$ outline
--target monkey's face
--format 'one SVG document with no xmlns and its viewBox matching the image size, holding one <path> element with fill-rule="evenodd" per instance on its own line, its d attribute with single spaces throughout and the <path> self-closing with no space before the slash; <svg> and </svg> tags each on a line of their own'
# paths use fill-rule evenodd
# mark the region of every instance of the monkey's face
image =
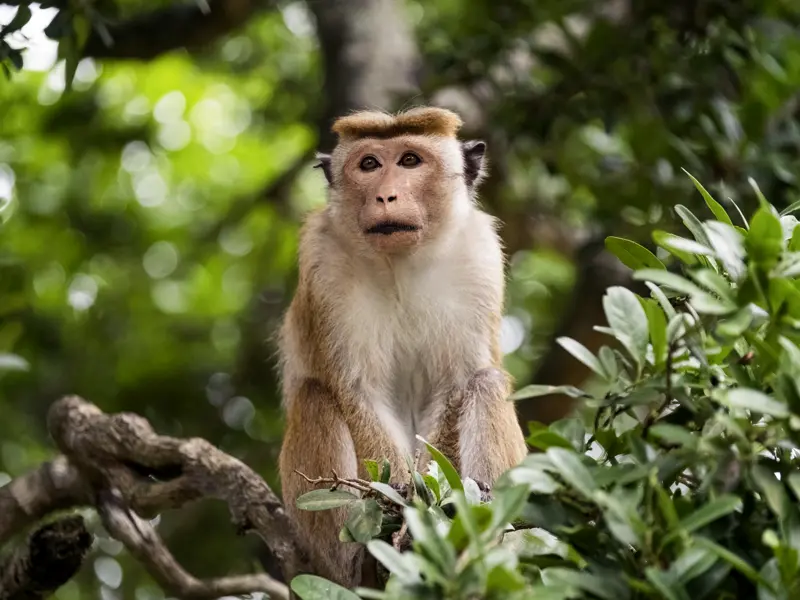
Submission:
<svg viewBox="0 0 800 600">
<path fill-rule="evenodd" d="M 453 203 L 457 201 L 455 187 L 462 182 L 457 174 L 460 166 L 458 162 L 460 150 L 456 141 L 419 136 L 403 136 L 387 139 L 363 139 L 354 143 L 348 150 L 341 165 L 341 176 L 335 183 L 338 211 L 343 220 L 351 225 L 351 232 L 361 237 L 374 252 L 393 254 L 408 252 L 436 235 L 443 222 L 451 218 Z"/>
</svg>

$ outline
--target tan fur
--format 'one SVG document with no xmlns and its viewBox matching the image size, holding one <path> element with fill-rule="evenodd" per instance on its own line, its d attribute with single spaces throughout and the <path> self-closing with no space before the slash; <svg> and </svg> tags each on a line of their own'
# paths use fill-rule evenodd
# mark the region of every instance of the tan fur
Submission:
<svg viewBox="0 0 800 600">
<path fill-rule="evenodd" d="M 463 124 L 461 119 L 457 114 L 445 109 L 434 107 L 417 107 L 395 115 L 377 111 L 360 111 L 336 120 L 332 127 L 332 131 L 338 135 L 341 141 L 347 141 L 368 137 L 390 138 L 406 134 L 421 135 L 439 135 L 447 137 L 455 137 Z"/>
<path fill-rule="evenodd" d="M 297 522 L 319 574 L 350 587 L 360 582 L 363 552 L 356 544 L 343 544 L 337 539 L 347 511 L 306 512 L 295 509 L 295 499 L 312 488 L 295 470 L 310 476 L 366 477 L 364 459 L 390 460 L 393 482 L 409 481 L 405 459 L 418 449 L 417 433 L 441 448 L 463 475 L 489 484 L 527 454 L 513 404 L 507 400 L 511 382 L 502 368 L 499 333 L 504 297 L 504 259 L 494 220 L 475 205 L 473 190 L 465 178 L 465 155 L 455 135 L 460 118 L 438 109 L 419 109 L 412 114 L 349 117 L 336 123 L 341 139 L 331 158 L 328 205 L 309 216 L 302 229 L 299 253 L 299 284 L 280 331 L 281 366 L 287 426 L 279 463 L 286 509 Z M 366 231 L 387 220 L 413 224 L 417 229 L 384 236 Z M 402 158 L 409 150 L 420 156 L 423 162 L 411 168 L 402 165 Z M 369 172 L 358 168 L 365 156 L 374 157 L 382 166 Z M 422 127 L 421 133 L 408 133 L 409 122 Z M 368 135 L 375 131 L 402 132 L 392 136 Z"/>
</svg>

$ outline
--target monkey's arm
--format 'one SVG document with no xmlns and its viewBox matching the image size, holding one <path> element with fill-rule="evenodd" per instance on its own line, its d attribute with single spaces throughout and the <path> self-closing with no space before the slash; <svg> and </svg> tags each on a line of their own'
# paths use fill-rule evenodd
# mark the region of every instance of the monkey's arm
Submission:
<svg viewBox="0 0 800 600">
<path fill-rule="evenodd" d="M 317 380 L 307 379 L 290 399 L 287 409 L 287 422 L 279 462 L 283 498 L 286 511 L 298 526 L 299 532 L 312 555 L 312 561 L 318 574 L 347 587 L 355 584 L 359 580 L 363 553 L 357 544 L 339 542 L 339 532 L 346 518 L 346 508 L 341 508 L 323 511 L 308 511 L 296 509 L 295 502 L 299 496 L 315 488 L 295 471 L 311 477 L 330 477 L 333 469 L 342 478 L 357 478 L 358 465 L 353 440 L 333 394 Z"/>
<path fill-rule="evenodd" d="M 518 423 L 514 404 L 508 400 L 511 388 L 508 376 L 498 368 L 485 368 L 476 372 L 462 391 L 456 394 L 447 410 L 438 439 L 442 451 L 455 464 L 461 475 L 491 485 L 503 472 L 516 465 L 527 455 L 527 448 L 522 431 Z"/>
</svg>

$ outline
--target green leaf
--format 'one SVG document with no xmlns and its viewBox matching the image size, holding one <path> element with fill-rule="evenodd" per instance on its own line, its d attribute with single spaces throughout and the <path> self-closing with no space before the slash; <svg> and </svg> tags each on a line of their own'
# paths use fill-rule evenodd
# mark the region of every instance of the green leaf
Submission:
<svg viewBox="0 0 800 600">
<path fill-rule="evenodd" d="M 669 300 L 662 290 L 656 285 L 650 281 L 646 281 L 645 284 L 651 292 L 651 296 L 658 302 L 667 317 L 668 321 L 675 317 L 676 313 L 674 307 L 670 304 Z"/>
<path fill-rule="evenodd" d="M 707 293 L 687 279 L 679 275 L 669 272 L 646 269 L 637 271 L 633 274 L 633 278 L 637 280 L 649 281 L 672 289 L 680 293 L 688 295 L 702 295 Z"/>
<path fill-rule="evenodd" d="M 732 313 L 737 310 L 737 306 L 732 300 L 720 299 L 710 294 L 704 293 L 693 295 L 690 299 L 690 304 L 699 314 L 720 315 L 727 315 Z"/>
<path fill-rule="evenodd" d="M 750 566 L 747 562 L 733 552 L 705 537 L 696 536 L 692 538 L 692 542 L 703 549 L 707 549 L 726 562 L 753 582 L 758 582 L 762 580 L 757 571 Z"/>
<path fill-rule="evenodd" d="M 359 597 L 351 591 L 319 576 L 307 574 L 301 574 L 292 579 L 290 586 L 292 591 L 303 600 L 359 600 Z"/>
<path fill-rule="evenodd" d="M 779 219 L 767 208 L 761 207 L 752 218 L 749 231 L 745 243 L 749 256 L 758 263 L 769 264 L 776 262 L 780 255 L 783 247 L 783 236 L 782 229 Z"/>
<path fill-rule="evenodd" d="M 605 247 L 621 261 L 626 266 L 634 270 L 642 268 L 666 269 L 665 265 L 648 249 L 635 242 L 624 238 L 614 236 L 610 236 L 605 239 Z"/>
<path fill-rule="evenodd" d="M 437 478 L 429 474 L 423 474 L 422 478 L 425 484 L 434 494 L 436 498 L 437 503 L 441 502 L 442 496 L 441 489 Z"/>
<path fill-rule="evenodd" d="M 708 549 L 696 547 L 689 547 L 681 553 L 671 565 L 671 568 L 680 583 L 685 584 L 706 572 L 718 561 L 718 557 Z"/>
<path fill-rule="evenodd" d="M 371 460 L 363 460 L 364 464 L 367 471 L 372 481 L 379 481 L 379 466 L 377 461 Z"/>
<path fill-rule="evenodd" d="M 712 246 L 700 221 L 689 209 L 682 205 L 679 204 L 674 207 L 676 212 L 682 220 L 684 224 L 694 237 L 696 241 L 705 246 L 711 248 Z"/>
<path fill-rule="evenodd" d="M 757 183 L 753 178 L 749 177 L 748 179 L 748 183 L 754 191 L 756 195 L 760 205 L 760 209 L 759 210 L 763 209 L 770 210 L 771 206 L 764 196 L 759 187 Z M 752 228 L 752 222 L 751 224 L 751 230 Z"/>
<path fill-rule="evenodd" d="M 734 495 L 726 494 L 719 497 L 703 505 L 697 510 L 691 513 L 682 519 L 680 523 L 682 529 L 688 532 L 693 532 L 722 517 L 727 515 L 740 508 L 742 504 L 741 499 Z M 671 534 L 666 537 L 673 537 Z"/>
<path fill-rule="evenodd" d="M 692 265 L 698 262 L 696 255 L 705 256 L 714 256 L 714 250 L 700 243 L 660 230 L 654 230 L 651 235 L 656 244 L 668 251 L 686 264 Z"/>
<path fill-rule="evenodd" d="M 744 262 L 745 253 L 744 248 L 743 235 L 734 227 L 718 221 L 708 221 L 703 226 L 711 247 L 715 250 L 715 256 L 722 262 L 727 273 L 732 279 L 739 281 L 746 273 L 746 266 Z"/>
<path fill-rule="evenodd" d="M 566 439 L 554 432 L 550 431 L 545 427 L 534 431 L 526 438 L 526 442 L 532 447 L 545 450 L 551 447 L 559 447 L 573 449 L 572 444 Z M 532 422 L 529 426 L 533 424 Z"/>
<path fill-rule="evenodd" d="M 380 478 L 380 482 L 385 483 L 389 483 L 391 475 L 391 465 L 388 459 L 384 459 Z"/>
<path fill-rule="evenodd" d="M 14 67 L 18 71 L 23 69 L 24 62 L 21 50 L 13 49 L 8 51 L 8 57 Z"/>
<path fill-rule="evenodd" d="M 597 358 L 584 346 L 580 342 L 568 337 L 559 337 L 555 341 L 574 357 L 604 379 L 608 377 Z"/>
<path fill-rule="evenodd" d="M 548 473 L 541 469 L 532 467 L 523 463 L 523 464 L 507 472 L 508 480 L 513 484 L 523 484 L 528 486 L 529 493 L 548 495 L 553 493 L 561 487 Z"/>
<path fill-rule="evenodd" d="M 627 586 L 621 585 L 619 580 L 593 575 L 589 573 L 560 567 L 550 567 L 541 571 L 542 582 L 549 586 L 563 584 L 582 590 L 604 600 L 623 600 L 631 596 Z M 537 595 L 531 598 L 538 598 Z"/>
<path fill-rule="evenodd" d="M 390 545 L 381 540 L 371 540 L 366 545 L 367 549 L 388 571 L 399 578 L 403 583 L 412 584 L 421 582 L 419 571 L 409 557 L 403 555 Z"/>
<path fill-rule="evenodd" d="M 370 483 L 370 487 L 400 506 L 405 506 L 408 504 L 403 497 L 391 486 L 382 482 L 374 481 Z M 438 482 L 436 485 L 438 491 Z"/>
<path fill-rule="evenodd" d="M 780 211 L 779 215 L 784 216 L 788 215 L 800 209 L 800 200 L 799 200 L 792 203 L 787 207 L 781 211 Z"/>
<path fill-rule="evenodd" d="M 447 539 L 436 530 L 436 524 L 430 511 L 419 509 L 415 507 L 409 507 L 403 510 L 404 518 L 412 537 L 416 543 L 424 548 L 426 557 L 437 565 L 446 576 L 452 576 L 456 560 L 455 549 L 448 543 Z"/>
<path fill-rule="evenodd" d="M 498 534 L 501 532 L 503 527 L 517 517 L 522 511 L 527 501 L 529 493 L 529 489 L 527 485 L 514 485 L 516 486 L 504 488 L 495 493 L 495 497 L 491 504 L 492 510 L 492 520 L 491 527 L 497 530 Z"/>
<path fill-rule="evenodd" d="M 798 219 L 791 215 L 785 215 L 785 216 L 778 217 L 782 227 L 783 235 L 784 243 L 792 239 L 794 230 L 798 224 Z"/>
<path fill-rule="evenodd" d="M 795 472 L 790 474 L 787 478 L 787 483 L 799 502 L 800 502 L 800 473 Z"/>
<path fill-rule="evenodd" d="M 615 333 L 616 337 L 623 345 L 640 368 L 645 364 L 649 335 L 649 329 L 647 316 L 636 294 L 626 288 L 619 286 L 613 286 L 608 288 L 603 298 L 603 305 L 606 317 L 610 326 Z"/>
<path fill-rule="evenodd" d="M 514 401 L 555 394 L 558 395 L 565 395 L 574 398 L 589 398 L 591 395 L 573 386 L 556 386 L 532 384 L 522 388 L 510 396 L 509 400 Z"/>
<path fill-rule="evenodd" d="M 743 388 L 737 388 L 726 391 L 727 393 L 720 394 L 719 399 L 730 407 L 744 409 L 769 415 L 778 418 L 785 418 L 789 416 L 789 411 L 787 406 L 779 402 L 759 391 L 753 389 Z"/>
<path fill-rule="evenodd" d="M 594 492 L 598 487 L 593 479 L 591 474 L 587 467 L 583 464 L 578 456 L 574 451 L 556 447 L 552 447 L 548 449 L 546 454 L 561 477 L 570 485 L 587 497 L 591 498 Z"/>
<path fill-rule="evenodd" d="M 753 478 L 761 493 L 772 511 L 781 522 L 787 517 L 790 509 L 789 498 L 783 486 L 771 471 L 760 465 L 756 465 L 752 469 Z"/>
<path fill-rule="evenodd" d="M 364 544 L 380 534 L 383 515 L 379 505 L 375 499 L 369 498 L 352 504 L 349 510 L 345 525 L 355 541 Z"/>
<path fill-rule="evenodd" d="M 732 302 L 734 301 L 734 292 L 729 282 L 722 276 L 711 269 L 704 268 L 688 272 L 691 278 L 700 285 L 713 292 L 723 299 Z"/>
<path fill-rule="evenodd" d="M 610 347 L 603 345 L 598 352 L 598 358 L 602 368 L 607 375 L 607 381 L 614 381 L 618 379 L 619 373 L 619 366 L 616 354 Z"/>
<path fill-rule="evenodd" d="M 428 488 L 423 479 L 421 474 L 416 470 L 410 467 L 409 468 L 415 493 L 419 499 L 429 506 L 434 504 L 435 500 L 433 492 Z M 407 463 L 411 464 L 410 458 Z"/>
<path fill-rule="evenodd" d="M 720 203 L 716 201 L 697 179 L 690 174 L 686 169 L 682 169 L 690 178 L 703 197 L 707 205 L 717 219 L 722 222 L 732 225 L 732 221 L 727 213 Z"/>
<path fill-rule="evenodd" d="M 645 574 L 648 580 L 666 600 L 690 600 L 689 595 L 680 583 L 674 581 L 670 574 L 655 567 L 646 567 Z"/>
<path fill-rule="evenodd" d="M 698 443 L 698 437 L 684 427 L 667 423 L 657 423 L 650 428 L 650 433 L 660 439 L 668 443 L 684 446 L 692 448 L 696 447 Z"/>
<path fill-rule="evenodd" d="M 424 439 L 418 435 L 416 437 L 419 441 L 423 442 L 434 460 L 440 467 L 448 482 L 453 490 L 464 491 L 462 480 L 450 461 L 437 449 L 430 444 Z"/>
<path fill-rule="evenodd" d="M 793 232 L 792 236 L 788 244 L 788 250 L 792 252 L 800 252 L 800 228 L 796 227 Z"/>
<path fill-rule="evenodd" d="M 313 511 L 327 510 L 347 505 L 360 500 L 357 496 L 349 492 L 341 490 L 317 489 L 304 494 L 297 498 L 296 503 L 297 508 L 302 510 Z"/>
<path fill-rule="evenodd" d="M 27 4 L 20 4 L 15 15 L 8 24 L 3 27 L 0 27 L 0 38 L 22 29 L 29 21 L 32 15 L 30 8 Z"/>
<path fill-rule="evenodd" d="M 743 334 L 750 326 L 753 320 L 753 314 L 749 307 L 744 307 L 728 318 L 717 322 L 715 330 L 719 335 L 730 338 L 737 338 Z"/>
<path fill-rule="evenodd" d="M 660 484 L 654 474 L 651 478 L 651 486 L 656 493 L 660 510 L 669 529 L 674 529 L 679 527 L 679 517 L 673 500 Z"/>
</svg>

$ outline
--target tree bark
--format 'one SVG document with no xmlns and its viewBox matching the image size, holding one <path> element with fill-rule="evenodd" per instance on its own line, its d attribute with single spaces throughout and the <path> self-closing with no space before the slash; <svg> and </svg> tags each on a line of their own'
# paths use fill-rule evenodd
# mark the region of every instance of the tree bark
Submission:
<svg viewBox="0 0 800 600">
<path fill-rule="evenodd" d="M 356 109 L 372 109 L 387 110 L 393 108 L 398 98 L 410 95 L 418 91 L 420 60 L 411 28 L 403 14 L 401 5 L 395 0 L 329 0 L 307 2 L 314 15 L 324 63 L 324 108 L 319 120 L 320 150 L 328 153 L 335 144 L 335 138 L 330 131 L 331 124 L 338 117 Z"/>
</svg>

